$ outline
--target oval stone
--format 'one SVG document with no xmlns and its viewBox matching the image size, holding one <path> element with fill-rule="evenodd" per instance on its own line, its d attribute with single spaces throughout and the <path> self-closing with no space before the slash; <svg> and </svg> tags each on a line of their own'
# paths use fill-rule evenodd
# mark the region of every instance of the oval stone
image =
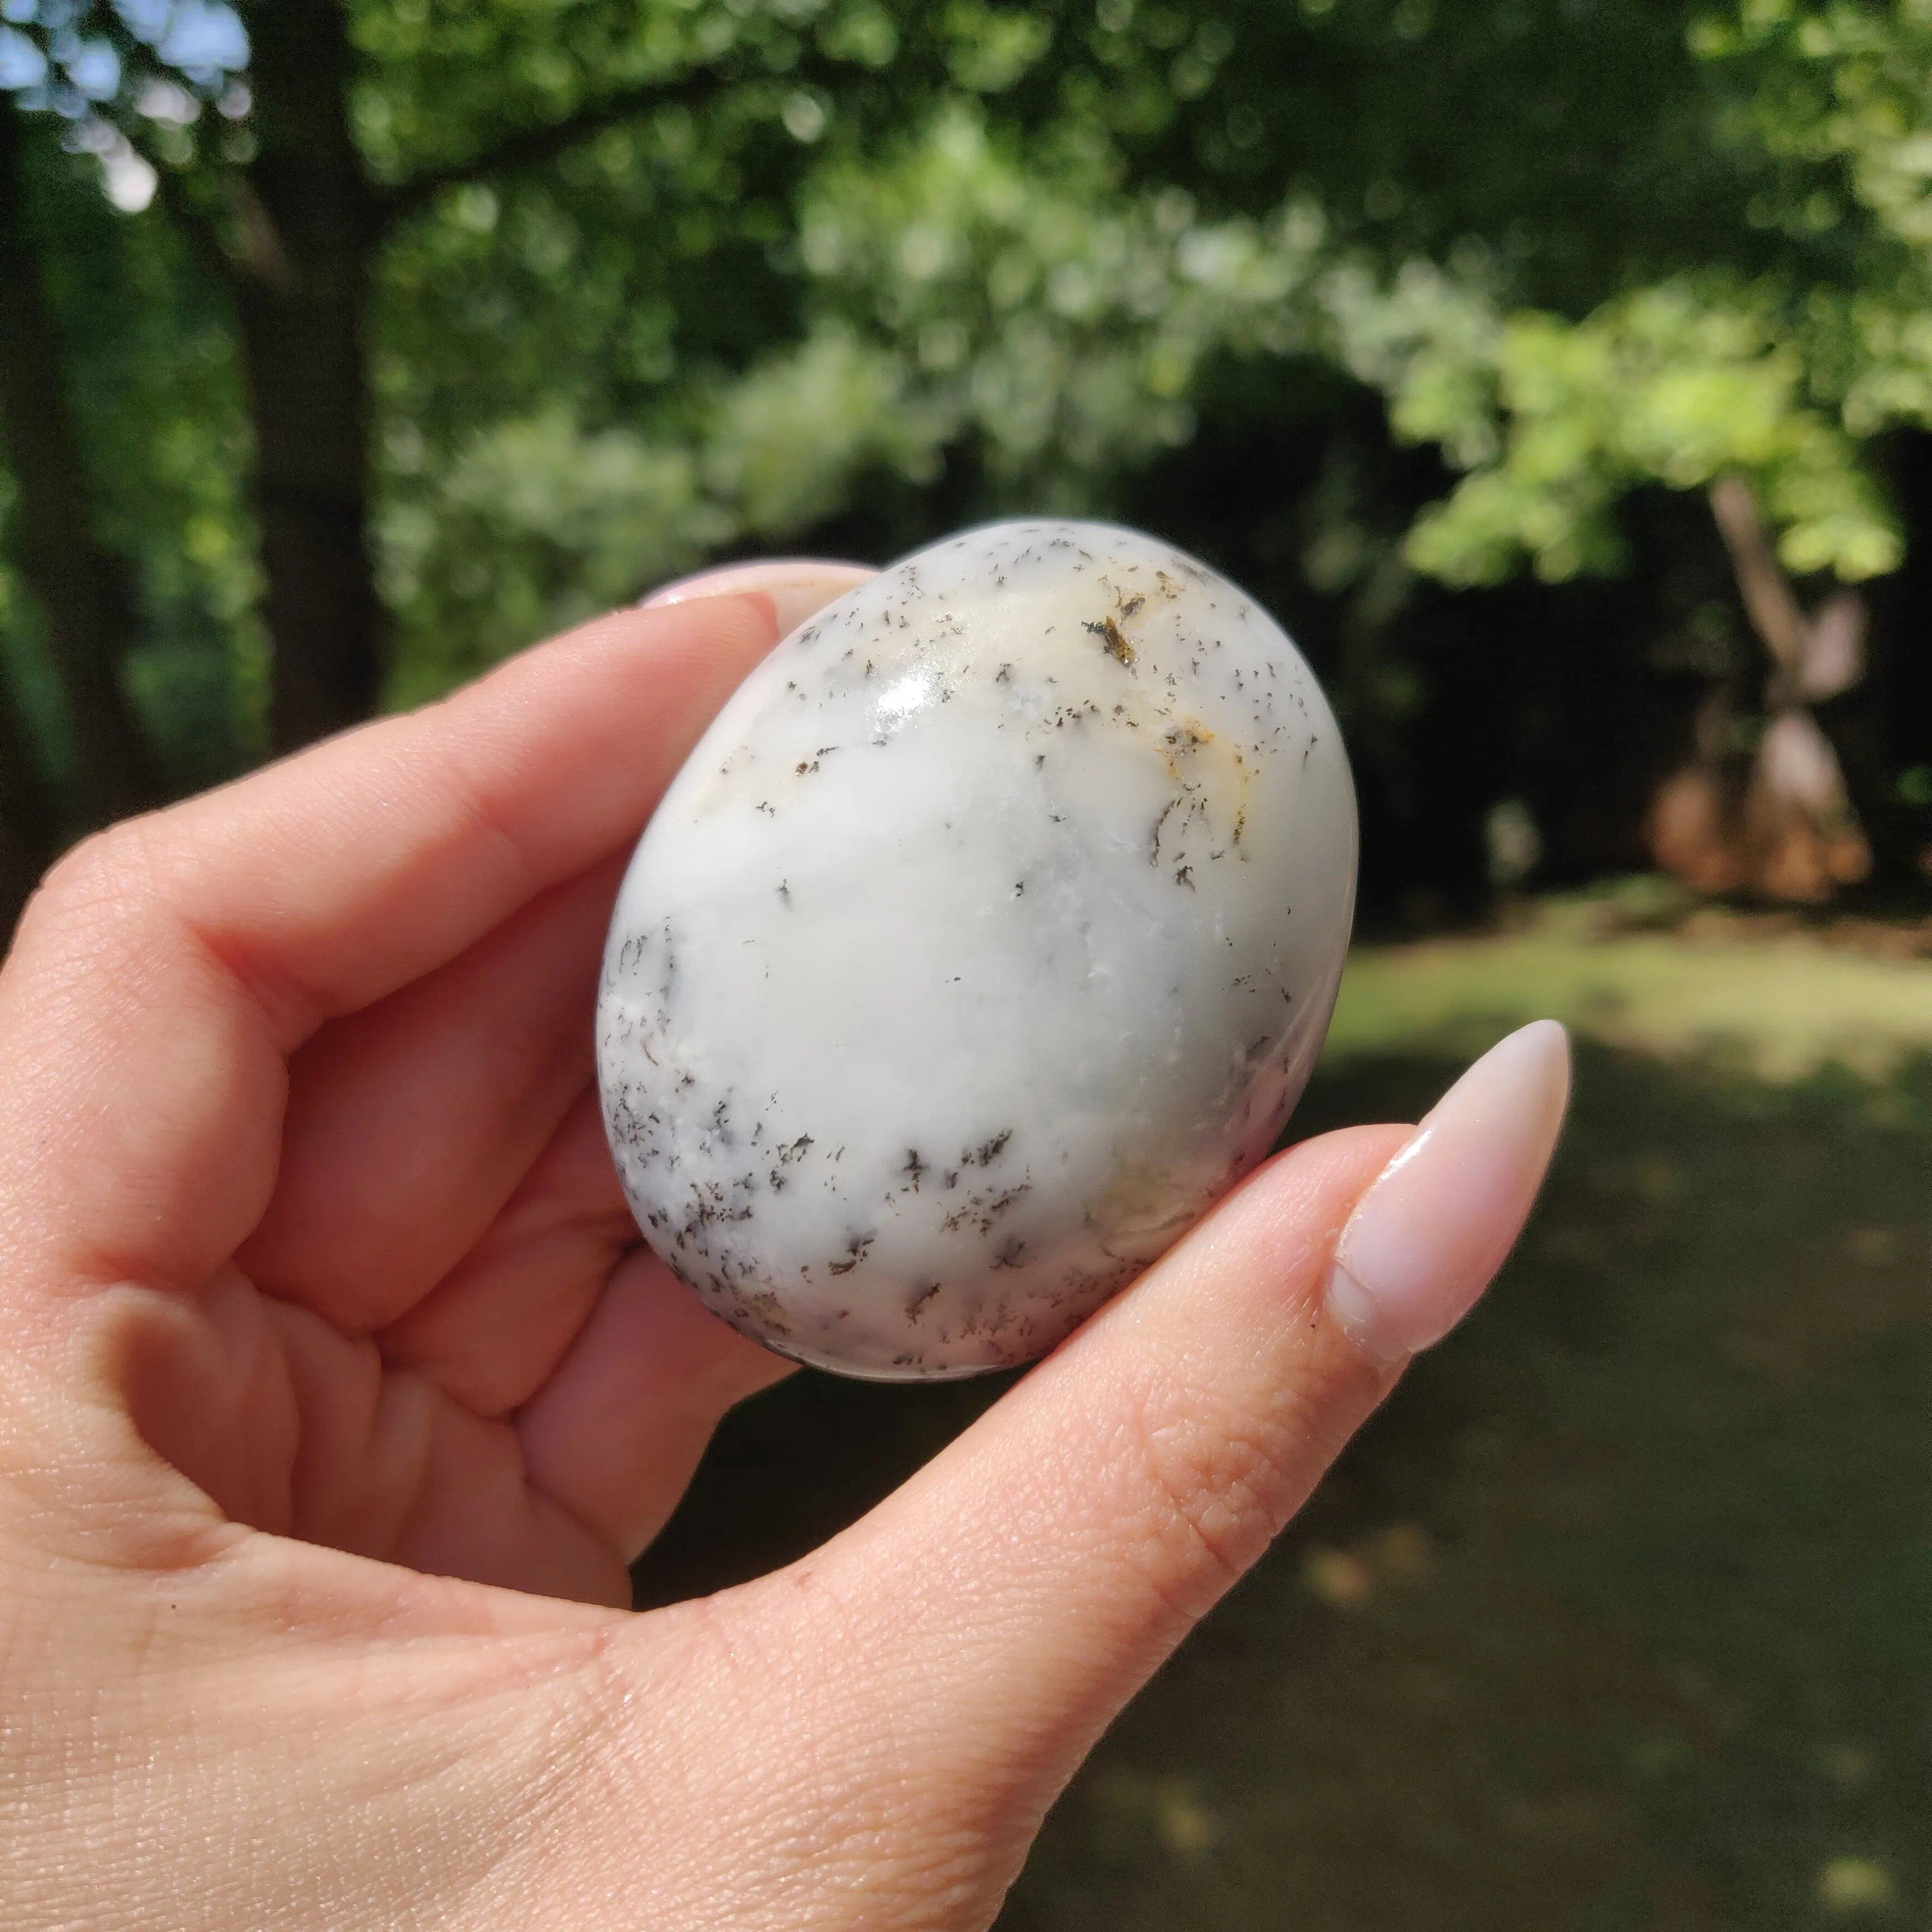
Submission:
<svg viewBox="0 0 1932 1932">
<path fill-rule="evenodd" d="M 624 1188 L 649 1244 L 716 1315 L 781 1354 L 843 1373 L 892 1380 L 960 1376 L 1024 1362 L 1046 1352 L 1171 1244 L 1270 1149 L 1309 1074 L 1330 1016 L 1351 927 L 1358 847 L 1354 790 L 1335 721 L 1307 665 L 1278 626 L 1238 589 L 1189 556 L 1144 534 L 1090 523 L 1022 521 L 973 530 L 912 556 L 832 604 L 779 645 L 728 701 L 668 790 L 642 838 L 615 906 L 598 1004 L 598 1060 L 605 1121 Z"/>
</svg>

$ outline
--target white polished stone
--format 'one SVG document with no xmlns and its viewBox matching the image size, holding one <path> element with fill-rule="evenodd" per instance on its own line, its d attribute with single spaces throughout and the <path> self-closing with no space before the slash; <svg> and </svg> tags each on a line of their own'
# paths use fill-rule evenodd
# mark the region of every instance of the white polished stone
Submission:
<svg viewBox="0 0 1932 1932">
<path fill-rule="evenodd" d="M 1160 1254 L 1270 1149 L 1303 1086 L 1326 1029 L 1349 933 L 1357 860 L 1354 793 L 1336 724 L 1306 664 L 1270 617 L 1224 578 L 1148 536 L 1094 524 L 1025 521 L 969 532 L 914 556 L 837 601 L 781 644 L 730 700 L 667 794 L 638 848 L 614 912 L 598 1004 L 598 1063 L 607 1126 L 627 1194 L 650 1244 L 716 1314 L 782 1354 L 844 1372 L 893 1380 L 967 1375 L 1036 1358 Z"/>
</svg>

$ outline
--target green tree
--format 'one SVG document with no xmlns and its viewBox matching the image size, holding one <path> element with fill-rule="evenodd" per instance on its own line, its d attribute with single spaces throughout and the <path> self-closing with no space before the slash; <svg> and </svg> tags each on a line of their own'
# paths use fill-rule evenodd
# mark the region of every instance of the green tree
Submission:
<svg viewBox="0 0 1932 1932">
<path fill-rule="evenodd" d="M 151 802 L 159 789 L 155 763 L 121 682 L 122 664 L 140 629 L 135 594 L 127 561 L 102 544 L 96 528 L 82 443 L 30 204 L 26 150 L 33 136 L 10 101 L 0 106 L 0 433 L 11 456 L 15 488 L 5 529 L 12 562 L 45 613 L 47 643 L 68 699 L 78 806 L 86 820 L 98 824 Z M 8 701 L 9 718 L 17 716 L 17 700 Z"/>
<path fill-rule="evenodd" d="M 17 0 L 0 79 L 131 208 L 146 167 L 153 206 L 123 219 L 124 256 L 152 255 L 227 332 L 202 385 L 198 445 L 146 376 L 142 407 L 175 422 L 121 466 L 149 478 L 169 448 L 177 562 L 149 534 L 162 512 L 112 512 L 118 474 L 91 456 L 100 541 L 134 561 L 149 656 L 161 583 L 194 584 L 225 645 L 239 748 L 258 693 L 276 744 L 442 686 L 548 628 L 720 552 L 818 540 L 893 544 L 966 517 L 1021 505 L 1114 510 L 1235 460 L 1290 600 L 1351 640 L 1360 742 L 1401 742 L 1394 721 L 1437 700 L 1405 610 L 1443 610 L 1433 591 L 1623 570 L 1665 525 L 1642 506 L 1676 493 L 1723 564 L 1702 500 L 1726 477 L 1747 484 L 1789 571 L 1860 578 L 1894 570 L 1904 539 L 1883 454 L 1897 426 L 1924 422 L 1932 353 L 1918 322 L 1926 30 L 1913 10 L 1749 4 L 1721 18 L 1686 0 L 1225 0 L 1225 4 L 880 4 L 880 0 L 266 1 L 233 16 L 193 0 Z M 56 315 L 73 394 L 102 392 L 66 312 Z M 178 685 L 128 680 L 152 727 L 183 709 Z M 6 77 L 14 42 L 43 63 L 39 90 Z M 34 231 L 52 259 L 72 253 L 71 235 L 44 216 Z M 142 368 L 170 367 L 166 345 L 143 338 Z"/>
</svg>

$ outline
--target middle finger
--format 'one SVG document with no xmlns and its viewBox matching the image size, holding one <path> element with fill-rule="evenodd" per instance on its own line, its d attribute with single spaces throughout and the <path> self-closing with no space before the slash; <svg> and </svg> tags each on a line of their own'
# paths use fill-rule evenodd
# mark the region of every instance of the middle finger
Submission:
<svg viewBox="0 0 1932 1932">
<path fill-rule="evenodd" d="M 366 1010 L 326 1027 L 291 1060 L 280 1167 L 268 1209 L 238 1258 L 263 1289 L 298 1303 L 350 1332 L 368 1332 L 394 1323 L 451 1270 L 492 1222 L 546 1146 L 592 1074 L 592 1016 L 602 941 L 624 861 L 615 857 L 541 896 L 465 954 Z"/>
</svg>

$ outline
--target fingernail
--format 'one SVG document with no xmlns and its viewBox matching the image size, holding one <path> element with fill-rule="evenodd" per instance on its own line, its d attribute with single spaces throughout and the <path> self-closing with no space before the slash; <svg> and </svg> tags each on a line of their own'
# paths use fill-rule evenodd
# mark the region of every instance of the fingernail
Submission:
<svg viewBox="0 0 1932 1932">
<path fill-rule="evenodd" d="M 725 566 L 683 578 L 664 586 L 643 600 L 641 608 L 669 605 L 708 597 L 762 591 L 772 599 L 781 637 L 787 635 L 828 602 L 878 574 L 872 567 L 813 559 L 764 560 Z"/>
<path fill-rule="evenodd" d="M 1568 1036 L 1559 1023 L 1544 1019 L 1511 1034 L 1474 1064 L 1447 1093 L 1359 1202 L 1338 1240 L 1328 1293 L 1330 1310 L 1364 1353 L 1384 1364 L 1398 1360 L 1438 1342 L 1468 1311 L 1505 1258 L 1528 1216 L 1558 1138 L 1570 1084 Z"/>
</svg>

